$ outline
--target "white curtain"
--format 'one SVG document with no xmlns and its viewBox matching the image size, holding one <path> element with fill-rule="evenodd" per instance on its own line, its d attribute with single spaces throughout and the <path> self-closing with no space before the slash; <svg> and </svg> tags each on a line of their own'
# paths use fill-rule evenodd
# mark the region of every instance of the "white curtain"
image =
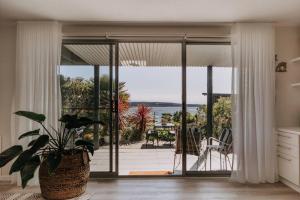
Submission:
<svg viewBox="0 0 300 200">
<path fill-rule="evenodd" d="M 239 182 L 260 183 L 268 182 L 272 183 L 277 181 L 276 139 L 274 132 L 275 78 L 275 43 L 275 34 L 272 24 L 266 23 L 239 23 L 234 25 L 232 33 L 233 61 L 233 73 L 232 96 L 233 106 L 232 110 L 233 124 L 232 123 L 234 145 L 235 167 L 232 173 L 232 179 Z"/>
<path fill-rule="evenodd" d="M 49 124 L 56 128 L 58 124 L 58 118 L 60 114 L 60 94 L 58 70 L 59 70 L 62 36 L 60 24 L 55 22 L 17 22 L 16 71 L 15 94 L 13 110 L 11 111 L 13 112 L 21 110 L 31 111 L 47 115 L 45 124 Z M 12 130 L 14 130 L 12 137 L 13 143 L 22 143 L 25 148 L 28 143 L 25 138 L 19 141 L 17 139 L 19 135 L 27 131 L 32 130 L 37 127 L 37 124 L 26 119 L 12 115 Z M 29 183 L 33 184 L 38 184 L 36 175 L 34 180 Z M 12 181 L 16 181 L 15 177 Z"/>
</svg>

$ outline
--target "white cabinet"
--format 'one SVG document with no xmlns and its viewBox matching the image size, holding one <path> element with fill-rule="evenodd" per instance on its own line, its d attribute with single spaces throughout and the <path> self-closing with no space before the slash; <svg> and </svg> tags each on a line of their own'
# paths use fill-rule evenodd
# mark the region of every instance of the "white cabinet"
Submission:
<svg viewBox="0 0 300 200">
<path fill-rule="evenodd" d="M 290 128 L 279 128 L 277 132 L 277 139 L 278 137 L 277 147 L 278 169 L 281 180 L 283 182 L 297 190 L 300 191 L 300 147 L 299 143 L 300 141 L 300 127 L 292 127 Z"/>
</svg>

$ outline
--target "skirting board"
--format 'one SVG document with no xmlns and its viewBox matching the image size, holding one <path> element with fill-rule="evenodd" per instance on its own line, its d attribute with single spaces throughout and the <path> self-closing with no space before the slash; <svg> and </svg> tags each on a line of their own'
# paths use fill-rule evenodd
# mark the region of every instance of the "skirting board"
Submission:
<svg viewBox="0 0 300 200">
<path fill-rule="evenodd" d="M 293 183 L 292 183 L 285 179 L 281 177 L 280 178 L 279 180 L 281 180 L 279 181 L 291 188 L 299 193 L 300 193 L 300 186 L 296 185 Z"/>
<path fill-rule="evenodd" d="M 0 181 L 3 182 L 10 182 L 11 180 L 11 176 L 7 175 L 8 176 L 0 176 Z"/>
</svg>

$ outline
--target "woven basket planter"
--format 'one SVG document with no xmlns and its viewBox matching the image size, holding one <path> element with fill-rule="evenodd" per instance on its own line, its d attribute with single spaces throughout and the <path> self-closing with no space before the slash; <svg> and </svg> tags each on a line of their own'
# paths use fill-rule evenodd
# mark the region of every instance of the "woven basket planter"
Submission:
<svg viewBox="0 0 300 200">
<path fill-rule="evenodd" d="M 72 155 L 64 155 L 60 164 L 58 168 L 56 169 L 55 174 L 49 175 L 47 163 L 44 161 L 41 165 L 39 171 L 39 179 L 41 191 L 42 196 L 46 199 L 57 200 L 68 199 L 73 198 L 79 196 L 85 192 L 90 170 L 88 153 L 84 151 L 84 152 L 80 151 Z"/>
</svg>

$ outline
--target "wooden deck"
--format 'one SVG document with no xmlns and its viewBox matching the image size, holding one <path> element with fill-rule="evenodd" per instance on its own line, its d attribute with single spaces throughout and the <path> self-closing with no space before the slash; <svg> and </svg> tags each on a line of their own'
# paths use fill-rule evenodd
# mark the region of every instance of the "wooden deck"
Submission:
<svg viewBox="0 0 300 200">
<path fill-rule="evenodd" d="M 121 145 L 119 149 L 119 175 L 129 175 L 130 172 L 141 171 L 169 171 L 173 172 L 174 159 L 175 153 L 175 149 L 166 144 L 161 143 L 158 148 L 153 148 L 150 144 L 147 149 L 145 146 L 145 141 L 134 144 L 128 145 Z M 109 170 L 109 150 L 108 146 L 104 146 L 97 150 L 92 158 L 91 167 L 91 171 L 96 172 Z M 204 162 L 197 168 L 198 157 L 193 155 L 187 155 L 187 169 L 194 171 L 205 171 L 205 167 Z M 212 156 L 212 162 L 211 170 L 214 171 L 220 170 L 219 153 L 213 151 Z M 181 174 L 181 154 L 177 154 L 175 161 L 175 174 Z M 208 159 L 207 163 L 206 170 L 210 171 L 210 163 Z M 227 165 L 229 171 L 229 162 Z"/>
</svg>

